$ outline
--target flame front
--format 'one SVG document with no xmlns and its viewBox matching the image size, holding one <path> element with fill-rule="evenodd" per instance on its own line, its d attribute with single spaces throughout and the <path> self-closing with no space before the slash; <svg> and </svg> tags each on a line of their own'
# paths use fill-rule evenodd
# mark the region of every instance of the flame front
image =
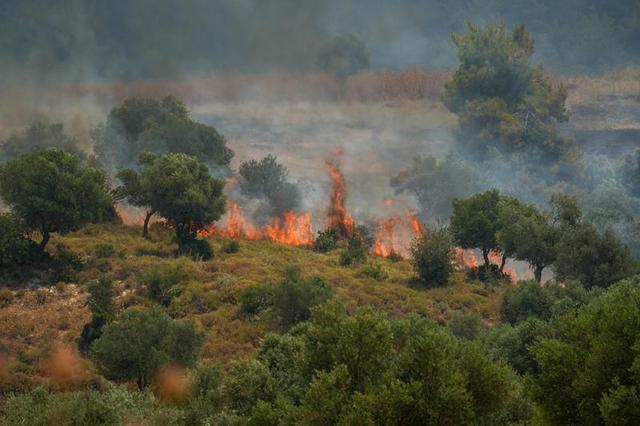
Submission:
<svg viewBox="0 0 640 426">
<path fill-rule="evenodd" d="M 330 203 L 327 215 L 327 228 L 337 229 L 341 235 L 345 236 L 349 235 L 353 226 L 353 219 L 348 213 L 346 207 L 346 201 L 347 193 L 346 182 L 344 176 L 336 164 L 329 160 L 325 160 L 325 164 L 330 174 L 332 181 L 332 185 Z"/>
<path fill-rule="evenodd" d="M 285 244 L 298 245 L 312 245 L 314 237 L 310 213 L 297 214 L 293 212 L 289 212 L 285 214 L 283 219 L 277 217 L 273 218 L 270 224 L 266 225 L 265 230 L 265 235 L 272 240 Z"/>
</svg>

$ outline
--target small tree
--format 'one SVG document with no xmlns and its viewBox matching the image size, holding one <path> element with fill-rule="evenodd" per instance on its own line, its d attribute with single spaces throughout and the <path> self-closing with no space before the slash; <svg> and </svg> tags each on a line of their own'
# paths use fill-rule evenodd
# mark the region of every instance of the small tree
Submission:
<svg viewBox="0 0 640 426">
<path fill-rule="evenodd" d="M 115 318 L 115 310 L 113 282 L 110 278 L 106 277 L 88 284 L 89 296 L 87 304 L 92 314 L 92 318 L 90 322 L 84 325 L 81 336 L 79 347 L 82 352 L 88 352 L 91 343 L 100 337 L 103 327 Z"/>
<path fill-rule="evenodd" d="M 44 251 L 52 232 L 68 232 L 88 223 L 115 219 L 115 212 L 105 175 L 100 169 L 85 163 L 78 157 L 59 148 L 48 148 L 23 155 L 10 161 L 0 169 L 0 194 L 27 231 L 38 231 L 42 237 L 38 249 Z"/>
<path fill-rule="evenodd" d="M 253 160 L 242 162 L 239 168 L 239 173 L 241 177 L 240 185 L 243 192 L 250 196 L 260 198 L 266 198 L 270 205 L 270 215 L 279 215 L 297 209 L 300 202 L 300 194 L 297 186 L 288 181 L 288 172 L 286 168 L 277 162 L 277 158 L 270 154 L 259 161 Z"/>
<path fill-rule="evenodd" d="M 273 310 L 281 325 L 285 327 L 289 327 L 301 321 L 307 321 L 310 317 L 312 308 L 325 302 L 333 296 L 334 292 L 333 288 L 320 278 L 302 278 L 299 268 L 291 267 L 286 272 L 285 280 L 276 286 L 273 290 Z"/>
<path fill-rule="evenodd" d="M 186 367 L 192 366 L 196 363 L 198 354 L 203 341 L 203 335 L 195 329 L 193 324 L 174 321 L 157 309 L 138 310 L 128 311 L 115 321 L 105 326 L 101 336 L 91 346 L 92 355 L 101 372 L 109 379 L 116 380 L 126 380 L 135 379 L 140 390 L 149 385 L 155 374 L 164 366 L 171 363 Z"/>
<path fill-rule="evenodd" d="M 440 230 L 426 232 L 424 237 L 414 240 L 411 250 L 413 268 L 421 282 L 428 287 L 442 286 L 446 285 L 453 270 L 454 251 L 451 236 L 447 229 L 438 229 Z"/>
<path fill-rule="evenodd" d="M 499 248 L 498 242 L 496 238 L 496 234 L 499 228 L 499 205 L 501 198 L 498 190 L 492 189 L 465 199 L 453 199 L 453 215 L 451 218 L 450 231 L 456 243 L 461 247 L 465 249 L 479 248 L 482 252 L 485 267 L 488 267 L 490 263 L 489 256 L 490 252 Z"/>
<path fill-rule="evenodd" d="M 512 199 L 501 202 L 499 216 L 500 228 L 497 232 L 497 240 L 505 256 L 510 256 L 522 261 L 526 261 L 534 270 L 535 280 L 540 284 L 543 269 L 553 263 L 556 257 L 556 247 L 559 235 L 558 230 L 550 221 L 548 217 L 540 213 L 532 206 L 523 205 Z"/>
<path fill-rule="evenodd" d="M 224 211 L 225 197 L 221 194 L 224 184 L 222 180 L 212 178 L 206 166 L 195 158 L 182 154 L 166 154 L 161 156 L 145 153 L 140 158 L 141 171 L 125 170 L 119 173 L 124 185 L 117 190 L 133 202 L 147 207 L 148 215 L 156 213 L 170 221 L 175 228 L 176 239 L 182 252 L 188 251 L 196 237 L 198 231 L 218 219 Z"/>
</svg>

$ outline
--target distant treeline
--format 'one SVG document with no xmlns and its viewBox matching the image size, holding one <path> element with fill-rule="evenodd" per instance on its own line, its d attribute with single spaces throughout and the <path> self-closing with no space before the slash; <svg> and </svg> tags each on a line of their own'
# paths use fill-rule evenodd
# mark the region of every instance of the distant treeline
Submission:
<svg viewBox="0 0 640 426">
<path fill-rule="evenodd" d="M 400 0 L 393 2 L 378 0 L 267 0 L 194 0 L 187 2 L 176 0 L 137 0 L 133 1 L 61 0 L 54 2 L 31 0 L 4 0 L 0 6 L 0 57 L 6 73 L 13 69 L 15 75 L 34 77 L 133 79 L 154 78 L 215 71 L 313 70 L 318 68 L 318 53 L 337 34 L 353 33 L 363 40 L 370 53 L 372 69 L 417 67 L 448 68 L 457 63 L 450 34 L 464 30 L 465 21 L 484 22 L 525 23 L 537 41 L 537 56 L 549 69 L 565 73 L 595 73 L 640 62 L 640 3 L 633 0 L 568 0 L 560 2 L 552 0 L 502 0 L 480 1 L 458 0 Z"/>
</svg>

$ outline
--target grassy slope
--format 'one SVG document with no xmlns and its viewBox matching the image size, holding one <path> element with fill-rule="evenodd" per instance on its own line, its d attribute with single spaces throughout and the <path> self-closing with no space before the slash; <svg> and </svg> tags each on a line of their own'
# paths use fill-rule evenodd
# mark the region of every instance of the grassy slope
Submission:
<svg viewBox="0 0 640 426">
<path fill-rule="evenodd" d="M 479 312 L 488 323 L 497 319 L 501 290 L 488 290 L 480 284 L 465 281 L 461 274 L 456 274 L 449 287 L 429 290 L 412 289 L 408 283 L 413 271 L 408 261 L 394 263 L 386 259 L 370 258 L 369 262 L 380 262 L 389 275 L 383 282 L 362 275 L 362 266 L 347 268 L 338 265 L 339 251 L 321 255 L 308 249 L 282 245 L 268 241 L 240 241 L 240 253 L 227 254 L 218 249 L 225 243 L 221 238 L 211 238 L 217 256 L 209 262 L 196 262 L 186 259 L 176 259 L 171 255 L 174 248 L 169 230 L 154 229 L 151 242 L 139 237 L 140 228 L 135 227 L 103 225 L 91 226 L 73 234 L 55 237 L 52 246 L 61 241 L 86 260 L 86 267 L 78 273 L 75 282 L 46 289 L 15 291 L 15 298 L 9 306 L 0 309 L 0 341 L 9 348 L 10 359 L 6 369 L 12 379 L 4 387 L 29 387 L 40 380 L 42 362 L 54 345 L 61 343 L 72 345 L 90 315 L 85 305 L 86 283 L 105 274 L 111 275 L 116 281 L 118 307 L 122 309 L 136 305 L 152 305 L 140 280 L 140 272 L 165 265 L 182 264 L 189 274 L 189 279 L 182 284 L 182 295 L 167 309 L 173 316 L 194 320 L 208 333 L 202 356 L 206 362 L 227 362 L 253 353 L 266 333 L 275 328 L 266 320 L 245 320 L 238 315 L 237 295 L 246 287 L 259 284 L 273 285 L 281 280 L 284 269 L 289 265 L 299 265 L 305 275 L 318 275 L 334 285 L 337 295 L 349 309 L 371 304 L 395 317 L 415 313 L 444 322 L 457 310 Z M 98 258 L 94 253 L 98 244 L 111 244 L 116 250 L 116 255 L 108 258 Z"/>
</svg>

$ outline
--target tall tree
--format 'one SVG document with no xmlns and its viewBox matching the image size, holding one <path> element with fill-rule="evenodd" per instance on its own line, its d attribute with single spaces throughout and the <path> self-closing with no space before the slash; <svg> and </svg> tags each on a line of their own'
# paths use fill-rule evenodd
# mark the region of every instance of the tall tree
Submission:
<svg viewBox="0 0 640 426">
<path fill-rule="evenodd" d="M 499 217 L 499 206 L 501 198 L 498 190 L 493 189 L 482 193 L 477 194 L 465 199 L 453 199 L 453 215 L 451 218 L 450 230 L 456 243 L 461 247 L 467 249 L 477 248 L 481 250 L 483 256 L 485 267 L 490 264 L 489 256 L 490 252 L 499 248 L 498 242 L 496 238 L 496 234 L 500 226 Z"/>
<path fill-rule="evenodd" d="M 519 25 L 509 34 L 503 25 L 488 25 L 482 29 L 469 23 L 466 34 L 453 34 L 453 40 L 457 47 L 460 64 L 451 81 L 446 84 L 443 99 L 446 106 L 459 117 L 462 141 L 473 144 L 482 156 L 489 146 L 494 146 L 506 153 L 522 151 L 535 154 L 537 160 L 557 159 L 570 154 L 572 142 L 556 132 L 556 124 L 568 120 L 568 115 L 565 106 L 567 93 L 562 85 L 555 87 L 541 66 L 535 66 L 530 62 L 534 51 L 534 41 L 523 25 Z"/>
</svg>

